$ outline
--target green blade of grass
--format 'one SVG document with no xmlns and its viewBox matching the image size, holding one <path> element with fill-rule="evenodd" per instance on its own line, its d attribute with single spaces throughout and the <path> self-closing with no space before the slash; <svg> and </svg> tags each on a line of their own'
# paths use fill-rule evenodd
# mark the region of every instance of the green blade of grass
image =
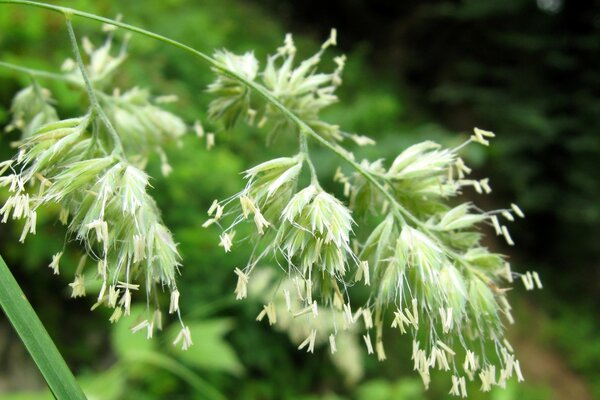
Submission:
<svg viewBox="0 0 600 400">
<path fill-rule="evenodd" d="M 41 372 L 54 396 L 59 400 L 66 399 L 86 399 L 85 395 L 38 317 L 6 264 L 0 255 L 0 305 L 32 357 Z"/>
</svg>

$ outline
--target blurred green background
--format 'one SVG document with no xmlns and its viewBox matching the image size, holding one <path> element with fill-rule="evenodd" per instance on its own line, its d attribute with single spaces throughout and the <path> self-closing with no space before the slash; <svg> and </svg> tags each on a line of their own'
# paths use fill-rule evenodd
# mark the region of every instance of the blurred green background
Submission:
<svg viewBox="0 0 600 400">
<path fill-rule="evenodd" d="M 379 144 L 357 152 L 359 156 L 391 159 L 409 144 L 426 138 L 452 144 L 476 126 L 498 133 L 491 147 L 466 154 L 478 177 L 490 176 L 494 191 L 492 196 L 473 198 L 484 209 L 504 207 L 514 200 L 528 216 L 511 230 L 517 246 L 510 248 L 490 237 L 489 246 L 511 255 L 515 270 L 538 269 L 546 289 L 527 294 L 519 284 L 511 293 L 517 324 L 507 329 L 523 368 L 526 382 L 487 394 L 479 393 L 475 384 L 468 388 L 474 399 L 600 399 L 600 93 L 600 3 L 555 0 L 425 1 L 413 2 L 238 0 L 162 0 L 132 1 L 82 0 L 57 3 L 106 16 L 124 15 L 124 20 L 179 40 L 205 52 L 224 47 L 235 52 L 254 50 L 260 60 L 279 46 L 286 32 L 293 32 L 301 55 L 313 54 L 332 26 L 338 28 L 339 45 L 332 53 L 346 53 L 349 58 L 338 105 L 326 112 L 325 119 L 340 124 L 345 131 L 371 135 Z M 182 148 L 167 148 L 174 171 L 168 179 L 161 178 L 158 160 L 152 160 L 149 170 L 153 178 L 153 192 L 185 258 L 180 285 L 184 317 L 194 333 L 195 346 L 184 354 L 170 346 L 170 330 L 151 341 L 129 333 L 127 320 L 112 327 L 104 310 L 89 312 L 93 299 L 69 299 L 68 273 L 55 278 L 47 267 L 53 253 L 61 249 L 64 233 L 51 212 L 42 216 L 38 235 L 19 245 L 17 224 L 0 225 L 0 251 L 90 397 L 101 399 L 279 399 L 446 399 L 448 377 L 434 376 L 431 389 L 425 392 L 411 365 L 408 339 L 394 334 L 387 342 L 388 361 L 380 363 L 362 351 L 345 359 L 331 359 L 324 345 L 311 356 L 297 350 L 286 334 L 254 321 L 261 299 L 234 302 L 234 267 L 244 264 L 250 250 L 240 246 L 226 257 L 218 245 L 218 230 L 200 228 L 212 199 L 229 197 L 243 186 L 239 172 L 275 154 L 289 153 L 293 149 L 281 140 L 266 149 L 263 133 L 245 127 L 218 135 L 216 148 L 207 153 L 205 143 L 190 133 Z M 213 77 L 207 66 L 176 49 L 134 35 L 128 61 L 117 78 L 118 87 L 147 86 L 156 94 L 177 94 L 181 100 L 173 109 L 190 123 L 197 119 L 204 121 L 209 97 L 204 90 Z M 0 5 L 0 60 L 56 72 L 70 52 L 61 16 L 31 8 Z M 0 319 L 0 397 L 8 399 L 47 399 L 44 382 L 3 315 Z M 30 82 L 26 76 L 0 68 L 0 127 L 8 123 L 8 109 L 14 92 Z M 60 103 L 63 116 L 75 115 L 83 98 L 66 85 L 44 81 Z M 331 190 L 340 191 L 330 180 L 338 160 L 315 148 L 320 172 Z M 76 30 L 99 43 L 103 37 L 98 24 L 76 19 Z M 2 135 L 0 146 L 1 159 L 11 158 L 13 136 Z M 77 261 L 76 245 L 72 245 L 66 269 Z"/>
</svg>

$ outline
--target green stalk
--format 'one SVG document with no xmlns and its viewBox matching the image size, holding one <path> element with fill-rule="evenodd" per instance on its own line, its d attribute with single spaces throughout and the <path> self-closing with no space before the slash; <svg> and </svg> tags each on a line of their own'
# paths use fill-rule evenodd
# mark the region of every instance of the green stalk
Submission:
<svg viewBox="0 0 600 400">
<path fill-rule="evenodd" d="M 28 68 L 6 62 L 0 61 L 0 67 L 9 69 L 27 74 L 33 77 L 36 77 L 48 79 L 61 81 L 77 85 L 81 83 L 71 78 L 69 78 L 63 75 L 45 71 Z"/>
<path fill-rule="evenodd" d="M 65 399 L 73 400 L 86 399 L 85 395 L 41 322 L 4 261 L 0 255 L 0 305 L 32 357 L 49 386 L 55 398 L 60 400 Z"/>
<path fill-rule="evenodd" d="M 115 153 L 124 157 L 124 151 L 122 143 L 118 134 L 98 101 L 95 91 L 89 78 L 86 72 L 85 66 L 82 60 L 80 51 L 78 46 L 77 41 L 70 17 L 70 13 L 65 13 L 66 23 L 68 33 L 74 56 L 83 79 L 87 94 L 93 111 L 97 113 L 112 138 Z"/>
</svg>

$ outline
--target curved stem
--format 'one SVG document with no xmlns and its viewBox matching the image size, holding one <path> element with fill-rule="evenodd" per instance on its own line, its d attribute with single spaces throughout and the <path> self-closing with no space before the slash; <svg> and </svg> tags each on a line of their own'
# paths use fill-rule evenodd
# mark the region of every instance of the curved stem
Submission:
<svg viewBox="0 0 600 400">
<path fill-rule="evenodd" d="M 93 14 L 60 6 L 26 0 L 0 0 L 0 4 L 4 3 L 9 4 L 27 5 L 45 9 L 71 16 L 77 16 L 119 27 L 165 43 L 185 51 L 199 58 L 220 72 L 242 83 L 253 90 L 271 104 L 300 128 L 300 133 L 308 135 L 342 159 L 362 175 L 380 191 L 395 209 L 395 214 L 403 224 L 405 217 L 415 224 L 421 226 L 423 223 L 398 202 L 395 198 L 371 173 L 360 166 L 345 150 L 321 137 L 318 133 L 287 108 L 264 87 L 226 68 L 211 57 L 185 44 L 153 32 L 125 23 Z"/>
<path fill-rule="evenodd" d="M 83 63 L 70 17 L 70 13 L 65 12 L 66 25 L 75 59 L 81 73 L 89 99 L 93 109 L 98 115 L 107 129 L 113 141 L 114 147 L 114 153 L 122 155 L 125 153 L 119 136 L 97 99 L 95 91 L 89 78 L 85 70 L 85 66 Z"/>
</svg>

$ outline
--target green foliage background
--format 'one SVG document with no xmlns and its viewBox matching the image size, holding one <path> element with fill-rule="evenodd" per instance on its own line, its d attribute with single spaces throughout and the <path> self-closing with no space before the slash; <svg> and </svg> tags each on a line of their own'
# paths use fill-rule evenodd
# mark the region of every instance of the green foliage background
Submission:
<svg viewBox="0 0 600 400">
<path fill-rule="evenodd" d="M 122 12 L 126 21 L 169 36 L 209 53 L 223 46 L 237 53 L 253 49 L 260 59 L 280 44 L 286 31 L 293 31 L 301 53 L 311 55 L 332 25 L 338 27 L 341 49 L 350 56 L 338 104 L 324 118 L 341 125 L 346 131 L 369 134 L 379 142 L 376 147 L 360 150 L 359 156 L 392 158 L 415 140 L 432 139 L 448 143 L 458 142 L 474 125 L 497 132 L 498 137 L 489 151 L 473 150 L 468 156 L 478 176 L 490 176 L 494 195 L 477 201 L 485 208 L 497 208 L 515 199 L 529 216 L 515 227 L 514 267 L 539 270 L 547 289 L 529 296 L 518 286 L 513 295 L 518 325 L 509 329 L 527 379 L 524 384 L 485 396 L 470 386 L 472 398 L 510 399 L 573 398 L 582 399 L 600 397 L 600 349 L 598 308 L 600 304 L 600 153 L 600 8 L 592 2 L 582 6 L 559 2 L 558 11 L 543 10 L 532 0 L 397 3 L 345 1 L 301 2 L 222 0 L 121 2 L 80 0 L 59 3 L 110 17 Z M 403 336 L 389 342 L 388 360 L 382 364 L 363 354 L 365 379 L 349 386 L 322 347 L 312 356 L 297 351 L 286 335 L 253 321 L 259 309 L 259 301 L 234 302 L 234 267 L 246 262 L 249 250 L 240 246 L 226 256 L 218 246 L 217 230 L 201 228 L 211 201 L 237 192 L 243 185 L 239 172 L 288 148 L 284 137 L 265 149 L 262 134 L 254 129 L 244 128 L 217 136 L 217 147 L 208 153 L 203 142 L 190 133 L 182 148 L 167 149 L 175 172 L 167 179 L 161 178 L 157 159 L 150 166 L 155 196 L 179 244 L 185 262 L 180 283 L 184 316 L 194 332 L 195 347 L 183 354 L 170 346 L 171 331 L 149 341 L 129 333 L 127 320 L 112 327 L 103 311 L 89 312 L 92 300 L 69 300 L 64 278 L 54 277 L 46 266 L 63 241 L 64 230 L 53 223 L 52 211 L 40 217 L 40 232 L 23 246 L 17 242 L 19 226 L 0 226 L 0 250 L 47 327 L 89 393 L 103 399 L 214 398 L 259 399 L 279 398 L 294 399 L 438 399 L 447 396 L 446 380 L 433 378 L 433 387 L 426 393 L 411 367 L 408 344 Z M 176 49 L 134 35 L 130 48 L 130 58 L 118 78 L 119 87 L 147 86 L 156 94 L 177 94 L 181 100 L 173 109 L 188 121 L 204 120 L 209 97 L 203 92 L 213 76 L 207 67 Z M 70 52 L 61 17 L 29 8 L 3 5 L 0 11 L 0 60 L 55 71 Z M 43 385 L 6 320 L 0 319 L 0 392 L 3 398 L 44 398 Z M 29 78 L 0 69 L 0 125 L 7 124 L 10 99 Z M 63 116 L 74 114 L 83 99 L 62 83 L 46 82 L 63 108 Z M 76 19 L 75 29 L 98 42 L 103 39 L 97 24 Z M 320 173 L 331 174 L 336 164 L 328 153 L 316 151 Z M 1 136 L 1 159 L 12 157 L 11 136 Z M 66 268 L 74 269 L 77 258 L 74 244 Z M 507 251 L 502 242 L 489 245 Z M 331 181 L 330 190 L 340 191 Z"/>
</svg>

